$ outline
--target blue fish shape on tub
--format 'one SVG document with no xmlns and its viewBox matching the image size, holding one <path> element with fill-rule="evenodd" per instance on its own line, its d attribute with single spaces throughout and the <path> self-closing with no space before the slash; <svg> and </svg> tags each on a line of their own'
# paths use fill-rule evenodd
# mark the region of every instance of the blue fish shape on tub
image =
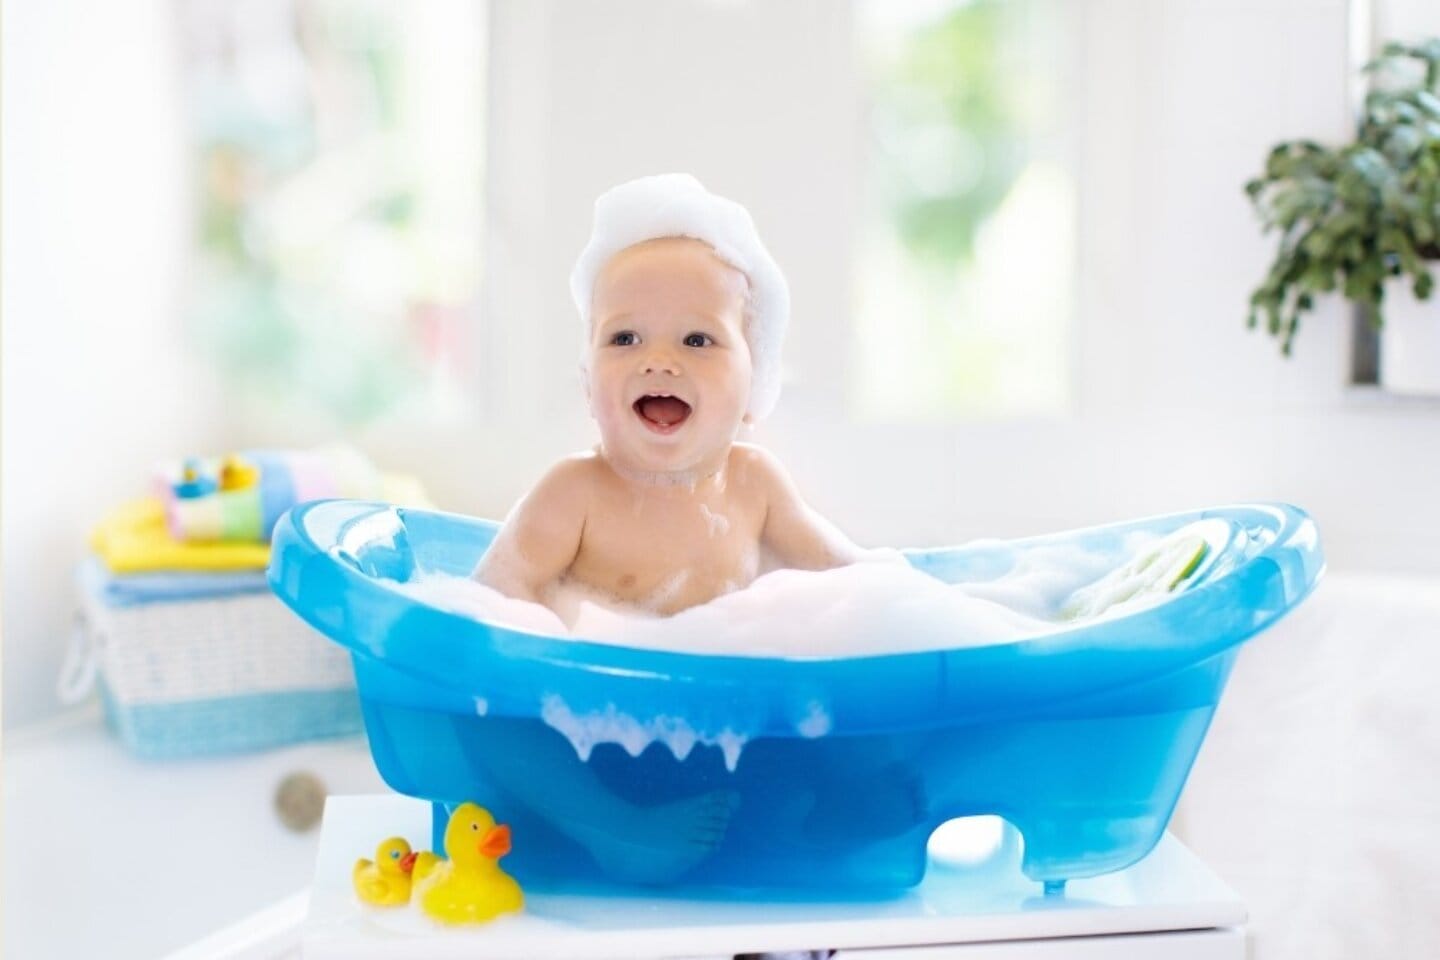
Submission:
<svg viewBox="0 0 1440 960">
<path fill-rule="evenodd" d="M 1221 520 L 1230 534 L 1181 592 L 1132 614 L 1076 623 L 1057 632 L 1005 643 L 867 656 L 797 659 L 678 653 L 532 634 L 438 608 L 409 596 L 400 586 L 419 572 L 468 576 L 499 529 L 494 521 L 338 499 L 296 507 L 276 525 L 269 577 L 273 591 L 305 620 L 352 653 L 370 747 L 383 779 L 399 792 L 432 801 L 439 832 L 455 804 L 470 799 L 496 812 L 513 830 L 512 874 L 534 890 L 579 889 L 594 882 L 781 891 L 803 895 L 904 889 L 924 877 L 929 836 L 948 819 L 981 814 L 1000 815 L 1024 836 L 1024 874 L 1049 886 L 1125 868 L 1153 849 L 1169 820 L 1241 644 L 1306 598 L 1324 569 L 1317 529 L 1305 512 L 1284 504 L 1234 505 L 1013 541 L 902 551 L 911 566 L 949 583 L 991 580 L 1012 569 L 1032 550 L 1069 546 L 1116 553 L 1133 533 L 1167 534 L 1198 520 Z"/>
</svg>

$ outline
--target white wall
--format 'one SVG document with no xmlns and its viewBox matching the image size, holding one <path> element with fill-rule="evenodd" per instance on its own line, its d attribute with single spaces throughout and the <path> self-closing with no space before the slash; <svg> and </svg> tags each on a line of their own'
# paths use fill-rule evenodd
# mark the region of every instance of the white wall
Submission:
<svg viewBox="0 0 1440 960">
<path fill-rule="evenodd" d="M 1440 791 L 1440 763 L 1419 761 L 1440 750 L 1440 713 L 1435 707 L 1433 678 L 1440 667 L 1440 650 L 1433 642 L 1440 615 L 1440 592 L 1435 578 L 1333 573 L 1292 617 L 1244 648 L 1170 828 L 1241 896 L 1249 912 L 1246 933 L 1251 960 L 1335 960 L 1432 957 L 1440 940 L 1440 913 L 1431 908 L 1440 892 L 1434 852 L 1440 847 L 1440 821 L 1435 816 L 1435 798 Z"/>
<path fill-rule="evenodd" d="M 1080 0 L 1087 52 L 1081 83 L 1083 236 L 1075 412 L 1066 420 L 885 426 L 848 423 L 843 402 L 858 143 L 849 5 L 838 0 L 615 0 L 493 0 L 487 294 L 480 335 L 482 377 L 472 422 L 373 429 L 355 437 L 379 460 L 419 471 L 442 506 L 499 517 L 553 459 L 592 440 L 575 372 L 579 334 L 565 278 L 586 236 L 594 195 L 626 177 L 684 168 L 750 208 L 791 282 L 795 311 L 785 359 L 792 375 L 777 413 L 755 435 L 780 453 L 814 504 L 864 543 L 914 545 L 1023 534 L 1238 499 L 1285 498 L 1313 512 L 1336 566 L 1439 572 L 1440 404 L 1388 402 L 1345 389 L 1345 311 L 1333 303 L 1307 324 L 1288 363 L 1268 338 L 1243 329 L 1244 305 L 1270 254 L 1239 189 L 1279 138 L 1346 136 L 1346 4 L 1340 0 Z M 118 5 L 62 0 L 4 9 L 4 606 L 6 724 L 44 713 L 69 614 L 70 573 L 87 527 L 160 456 L 248 443 L 302 443 L 325 438 L 316 426 L 217 418 L 200 368 L 187 358 L 174 300 L 186 227 L 172 7 L 157 0 Z"/>
<path fill-rule="evenodd" d="M 594 3 L 583 0 L 499 0 L 492 4 L 486 297 L 478 362 L 482 373 L 475 423 L 378 427 L 357 438 L 379 461 L 415 463 L 439 504 L 456 509 L 501 517 L 551 461 L 594 440 L 577 375 L 581 331 L 568 290 L 568 273 L 587 236 L 596 195 L 626 178 L 670 170 L 690 170 L 709 187 L 743 202 L 756 214 L 773 253 L 785 268 L 798 306 L 785 361 L 805 381 L 782 401 L 792 414 L 826 411 L 837 404 L 845 356 L 836 350 L 849 306 L 846 272 L 854 200 L 856 127 L 849 5 L 835 0 L 778 0 L 762 3 L 648 0 Z M 298 443 L 316 438 L 312 430 L 296 423 L 236 423 L 241 441 L 269 439 L 285 432 Z"/>
<path fill-rule="evenodd" d="M 578 335 L 565 277 L 586 236 L 593 197 L 622 178 L 681 168 L 748 205 L 791 282 L 795 310 L 785 357 L 793 375 L 777 412 L 755 436 L 780 452 L 815 505 L 865 543 L 917 544 L 1022 534 L 1241 499 L 1289 499 L 1315 514 L 1335 565 L 1440 572 L 1440 555 L 1423 534 L 1440 530 L 1440 404 L 1389 401 L 1345 387 L 1347 316 L 1339 303 L 1327 304 L 1301 333 L 1293 359 L 1284 361 L 1271 339 L 1243 328 L 1247 296 L 1264 271 L 1273 241 L 1262 236 L 1240 188 L 1276 141 L 1297 135 L 1337 140 L 1347 134 L 1346 4 L 1340 0 L 1082 0 L 1086 58 L 1082 73 L 1082 275 L 1074 414 L 1063 420 L 883 426 L 848 423 L 842 394 L 858 143 L 848 4 L 820 0 L 775 0 L 762 4 L 636 0 L 605 4 L 498 0 L 493 23 L 490 300 L 485 321 L 491 392 L 485 424 L 446 451 L 446 470 L 432 481 L 449 503 L 499 517 L 554 457 L 591 439 L 573 373 Z"/>
<path fill-rule="evenodd" d="M 119 498 L 134 495 L 150 463 L 198 441 L 214 407 L 200 371 L 188 365 L 176 308 L 186 224 L 181 120 L 174 61 L 174 7 L 164 0 L 108 4 L 72 0 L 5 4 L 3 30 L 3 383 L 3 480 L 0 485 L 3 555 L 4 722 L 8 727 L 54 710 L 54 687 L 74 608 L 73 572 L 90 526 Z"/>
</svg>

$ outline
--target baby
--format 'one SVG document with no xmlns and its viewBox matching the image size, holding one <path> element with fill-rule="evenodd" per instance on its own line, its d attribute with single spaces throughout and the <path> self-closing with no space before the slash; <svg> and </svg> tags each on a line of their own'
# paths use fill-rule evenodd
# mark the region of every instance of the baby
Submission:
<svg viewBox="0 0 1440 960">
<path fill-rule="evenodd" d="M 886 552 L 862 550 L 806 505 L 778 460 L 759 447 L 735 441 L 742 424 L 753 424 L 771 411 L 779 394 L 779 351 L 789 312 L 788 286 L 742 206 L 712 194 L 688 174 L 643 177 L 612 189 L 596 201 L 593 234 L 571 274 L 571 290 L 588 335 L 581 369 L 589 410 L 599 427 L 600 444 L 557 462 L 515 507 L 474 574 L 481 582 L 512 597 L 557 607 L 557 588 L 570 583 L 602 597 L 669 615 L 746 586 L 760 573 L 773 568 L 828 569 Z"/>
<path fill-rule="evenodd" d="M 474 573 L 476 580 L 513 598 L 550 605 L 566 620 L 560 601 L 565 587 L 667 616 L 743 588 L 772 567 L 823 570 L 874 557 L 904 562 L 894 551 L 864 551 L 806 506 L 781 464 L 763 449 L 735 441 L 741 427 L 768 415 L 779 394 L 779 351 L 789 312 L 788 287 L 742 206 L 709 193 L 690 175 L 644 177 L 612 189 L 596 200 L 594 230 L 571 275 L 571 289 L 587 334 L 581 372 L 590 412 L 600 428 L 600 444 L 556 463 L 514 508 Z M 709 856 L 727 829 L 739 797 L 727 788 L 642 807 L 605 785 L 559 736 L 524 731 L 523 754 L 566 784 L 562 791 L 496 763 L 486 774 L 590 853 L 608 876 L 655 883 L 679 877 Z M 841 804 L 856 791 L 796 785 L 790 792 L 796 833 L 807 820 L 827 829 L 821 793 Z M 898 815 L 868 817 L 897 833 L 918 820 L 923 805 L 911 778 L 895 777 Z M 513 734 L 492 746 L 497 753 L 517 749 Z"/>
</svg>

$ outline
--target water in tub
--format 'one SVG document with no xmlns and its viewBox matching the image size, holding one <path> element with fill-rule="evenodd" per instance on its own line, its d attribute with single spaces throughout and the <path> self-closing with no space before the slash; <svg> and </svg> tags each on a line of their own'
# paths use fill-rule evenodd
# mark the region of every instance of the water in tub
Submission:
<svg viewBox="0 0 1440 960">
<path fill-rule="evenodd" d="M 564 580 L 545 595 L 546 605 L 513 599 L 470 578 L 423 572 L 395 588 L 422 602 L 486 622 L 546 636 L 709 655 L 817 658 L 869 655 L 1007 642 L 1072 628 L 1078 620 L 1122 615 L 1158 602 L 1212 561 L 1226 532 L 1219 521 L 1203 521 L 1164 537 L 1137 531 L 1116 551 L 1090 552 L 1068 544 L 1027 549 L 1004 575 L 981 582 L 947 583 L 910 565 L 897 550 L 870 550 L 865 561 L 824 571 L 772 569 L 746 586 L 668 617 L 620 601 Z M 613 709 L 579 716 L 554 696 L 542 705 L 541 720 L 564 736 L 573 750 L 568 764 L 551 739 L 528 735 L 525 753 L 568 776 L 567 790 L 533 791 L 522 777 L 503 784 L 537 813 L 585 846 L 609 876 L 660 883 L 680 876 L 707 857 L 723 836 L 737 798 L 720 789 L 656 807 L 632 807 L 596 781 L 587 761 L 597 743 L 616 743 L 636 758 L 652 743 L 662 743 L 682 762 L 698 743 L 719 748 L 728 769 L 735 771 L 745 739 L 731 731 L 696 731 L 672 717 L 632 718 Z M 924 817 L 925 798 L 914 780 L 869 770 L 865 791 L 829 790 L 841 803 L 797 792 L 795 826 L 816 837 L 832 830 L 855 832 L 855 797 L 867 798 L 866 824 L 900 830 Z M 819 706 L 798 728 L 803 737 L 823 737 L 830 722 Z M 604 808 L 605 830 L 591 830 L 594 810 Z M 684 570 L 658 590 L 675 589 Z"/>
</svg>

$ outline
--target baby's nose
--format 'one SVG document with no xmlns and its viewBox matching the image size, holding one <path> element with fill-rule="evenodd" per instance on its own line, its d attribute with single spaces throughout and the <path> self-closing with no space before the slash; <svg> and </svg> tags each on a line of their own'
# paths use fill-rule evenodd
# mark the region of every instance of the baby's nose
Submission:
<svg viewBox="0 0 1440 960">
<path fill-rule="evenodd" d="M 653 346 L 646 354 L 643 360 L 644 373 L 661 372 L 678 375 L 680 371 L 678 360 L 673 351 L 664 346 Z"/>
</svg>

